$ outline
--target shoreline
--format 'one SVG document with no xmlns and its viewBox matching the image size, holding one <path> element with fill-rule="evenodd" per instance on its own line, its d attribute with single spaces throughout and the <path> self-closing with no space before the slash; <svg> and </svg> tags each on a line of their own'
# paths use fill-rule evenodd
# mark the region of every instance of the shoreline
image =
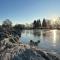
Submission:
<svg viewBox="0 0 60 60">
<path fill-rule="evenodd" d="M 53 30 L 57 29 L 55 30 L 60 30 L 60 28 L 25 28 L 21 30 L 32 30 L 39 29 L 44 30 L 42 29 Z"/>
<path fill-rule="evenodd" d="M 35 46 L 31 47 L 30 45 L 24 44 L 20 44 L 14 43 L 16 44 L 11 44 L 14 46 L 11 48 L 5 48 L 7 49 L 2 52 L 0 52 L 0 59 L 3 60 L 13 60 L 13 59 L 17 60 L 15 59 L 20 60 L 20 59 L 23 60 L 25 59 L 28 60 L 26 59 L 31 60 L 29 59 L 34 60 L 57 60 L 55 59 L 60 60 L 59 56 L 60 58 L 60 56 L 56 54 L 51 53 L 53 52 L 48 52 L 42 49 L 34 47 Z M 29 58 L 28 59 L 28 57 L 29 57 Z"/>
</svg>

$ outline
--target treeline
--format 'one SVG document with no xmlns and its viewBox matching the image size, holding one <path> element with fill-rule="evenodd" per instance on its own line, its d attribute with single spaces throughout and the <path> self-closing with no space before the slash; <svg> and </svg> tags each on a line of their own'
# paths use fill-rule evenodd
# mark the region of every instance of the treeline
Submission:
<svg viewBox="0 0 60 60">
<path fill-rule="evenodd" d="M 12 22 L 8 19 L 7 19 L 4 21 L 3 22 L 1 26 L 0 24 L 0 31 L 10 31 L 8 32 L 14 31 L 12 32 L 17 31 L 15 33 L 22 31 L 20 30 L 29 29 L 47 29 L 48 28 L 49 29 L 56 28 L 60 27 L 60 25 L 56 23 L 57 24 L 51 24 L 51 20 L 46 20 L 44 17 L 43 21 L 39 20 L 41 19 L 35 20 L 31 23 L 31 26 L 30 24 L 26 25 L 22 24 L 17 24 L 13 26 Z M 14 33 L 13 32 L 13 34 L 14 34 Z"/>
<path fill-rule="evenodd" d="M 40 20 L 41 19 L 37 20 L 34 20 L 33 24 L 33 28 L 46 28 L 47 27 L 47 23 L 45 19 L 44 18 L 42 24 Z"/>
<path fill-rule="evenodd" d="M 55 21 L 52 20 L 52 21 L 44 18 L 42 22 L 39 18 L 39 20 L 34 20 L 34 22 L 32 24 L 32 28 L 34 29 L 38 28 L 36 29 L 60 29 L 60 20 L 58 19 Z"/>
<path fill-rule="evenodd" d="M 46 19 L 43 19 L 42 23 L 40 19 L 36 20 L 34 20 L 31 24 L 31 25 L 28 24 L 27 26 L 23 24 L 17 24 L 13 26 L 11 21 L 9 19 L 5 19 L 7 20 L 3 21 L 2 25 L 0 25 L 0 28 L 2 28 L 4 31 L 4 29 L 10 31 L 8 30 L 13 30 L 11 29 L 18 31 L 25 29 L 35 29 L 40 28 L 38 29 L 47 28 L 51 28 L 50 20 L 48 23 Z M 29 25 L 29 26 L 28 27 L 28 25 Z M 0 29 L 0 30 L 1 30 L 2 29 Z"/>
<path fill-rule="evenodd" d="M 23 24 L 19 24 L 13 25 L 11 21 L 9 19 L 5 19 L 7 20 L 3 21 L 2 25 L 0 25 L 0 29 L 1 27 L 0 31 L 1 29 L 5 30 L 3 29 L 8 30 L 21 30 L 25 28 L 25 25 Z"/>
</svg>

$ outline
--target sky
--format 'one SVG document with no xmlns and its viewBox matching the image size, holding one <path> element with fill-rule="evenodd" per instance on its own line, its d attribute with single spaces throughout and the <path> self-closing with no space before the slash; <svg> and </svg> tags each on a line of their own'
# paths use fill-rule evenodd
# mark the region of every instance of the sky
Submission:
<svg viewBox="0 0 60 60">
<path fill-rule="evenodd" d="M 2 22 L 6 19 L 10 19 L 13 23 L 14 24 L 20 24 L 31 23 L 35 20 L 40 19 L 42 22 L 43 18 L 44 18 L 48 19 L 52 17 L 53 16 L 60 16 L 60 0 L 0 0 L 0 24 L 2 24 Z"/>
</svg>

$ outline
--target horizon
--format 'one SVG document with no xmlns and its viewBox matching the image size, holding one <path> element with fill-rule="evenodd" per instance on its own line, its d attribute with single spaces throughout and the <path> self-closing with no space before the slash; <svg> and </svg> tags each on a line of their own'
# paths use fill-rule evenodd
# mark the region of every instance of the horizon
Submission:
<svg viewBox="0 0 60 60">
<path fill-rule="evenodd" d="M 17 24 L 22 24 L 31 23 L 35 20 L 40 19 L 42 22 L 43 18 L 49 19 L 55 16 L 60 16 L 60 9 L 59 5 L 60 7 L 60 2 L 59 4 L 60 0 L 52 0 L 54 1 L 50 0 L 0 0 L 0 26 L 5 19 L 10 19 L 14 25 Z"/>
</svg>

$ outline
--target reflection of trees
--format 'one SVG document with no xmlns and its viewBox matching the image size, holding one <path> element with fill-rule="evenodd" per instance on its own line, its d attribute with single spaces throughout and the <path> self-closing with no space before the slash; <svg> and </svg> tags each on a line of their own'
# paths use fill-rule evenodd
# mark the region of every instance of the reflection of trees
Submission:
<svg viewBox="0 0 60 60">
<path fill-rule="evenodd" d="M 40 36 L 41 35 L 41 31 L 39 30 L 34 29 L 33 31 L 33 35 L 36 36 Z"/>
<path fill-rule="evenodd" d="M 51 32 L 50 29 L 48 32 L 47 30 L 45 31 L 46 30 L 42 31 L 43 38 L 44 37 L 46 37 L 50 36 Z"/>
<path fill-rule="evenodd" d="M 44 33 L 41 35 L 46 36 L 46 33 Z"/>
</svg>

